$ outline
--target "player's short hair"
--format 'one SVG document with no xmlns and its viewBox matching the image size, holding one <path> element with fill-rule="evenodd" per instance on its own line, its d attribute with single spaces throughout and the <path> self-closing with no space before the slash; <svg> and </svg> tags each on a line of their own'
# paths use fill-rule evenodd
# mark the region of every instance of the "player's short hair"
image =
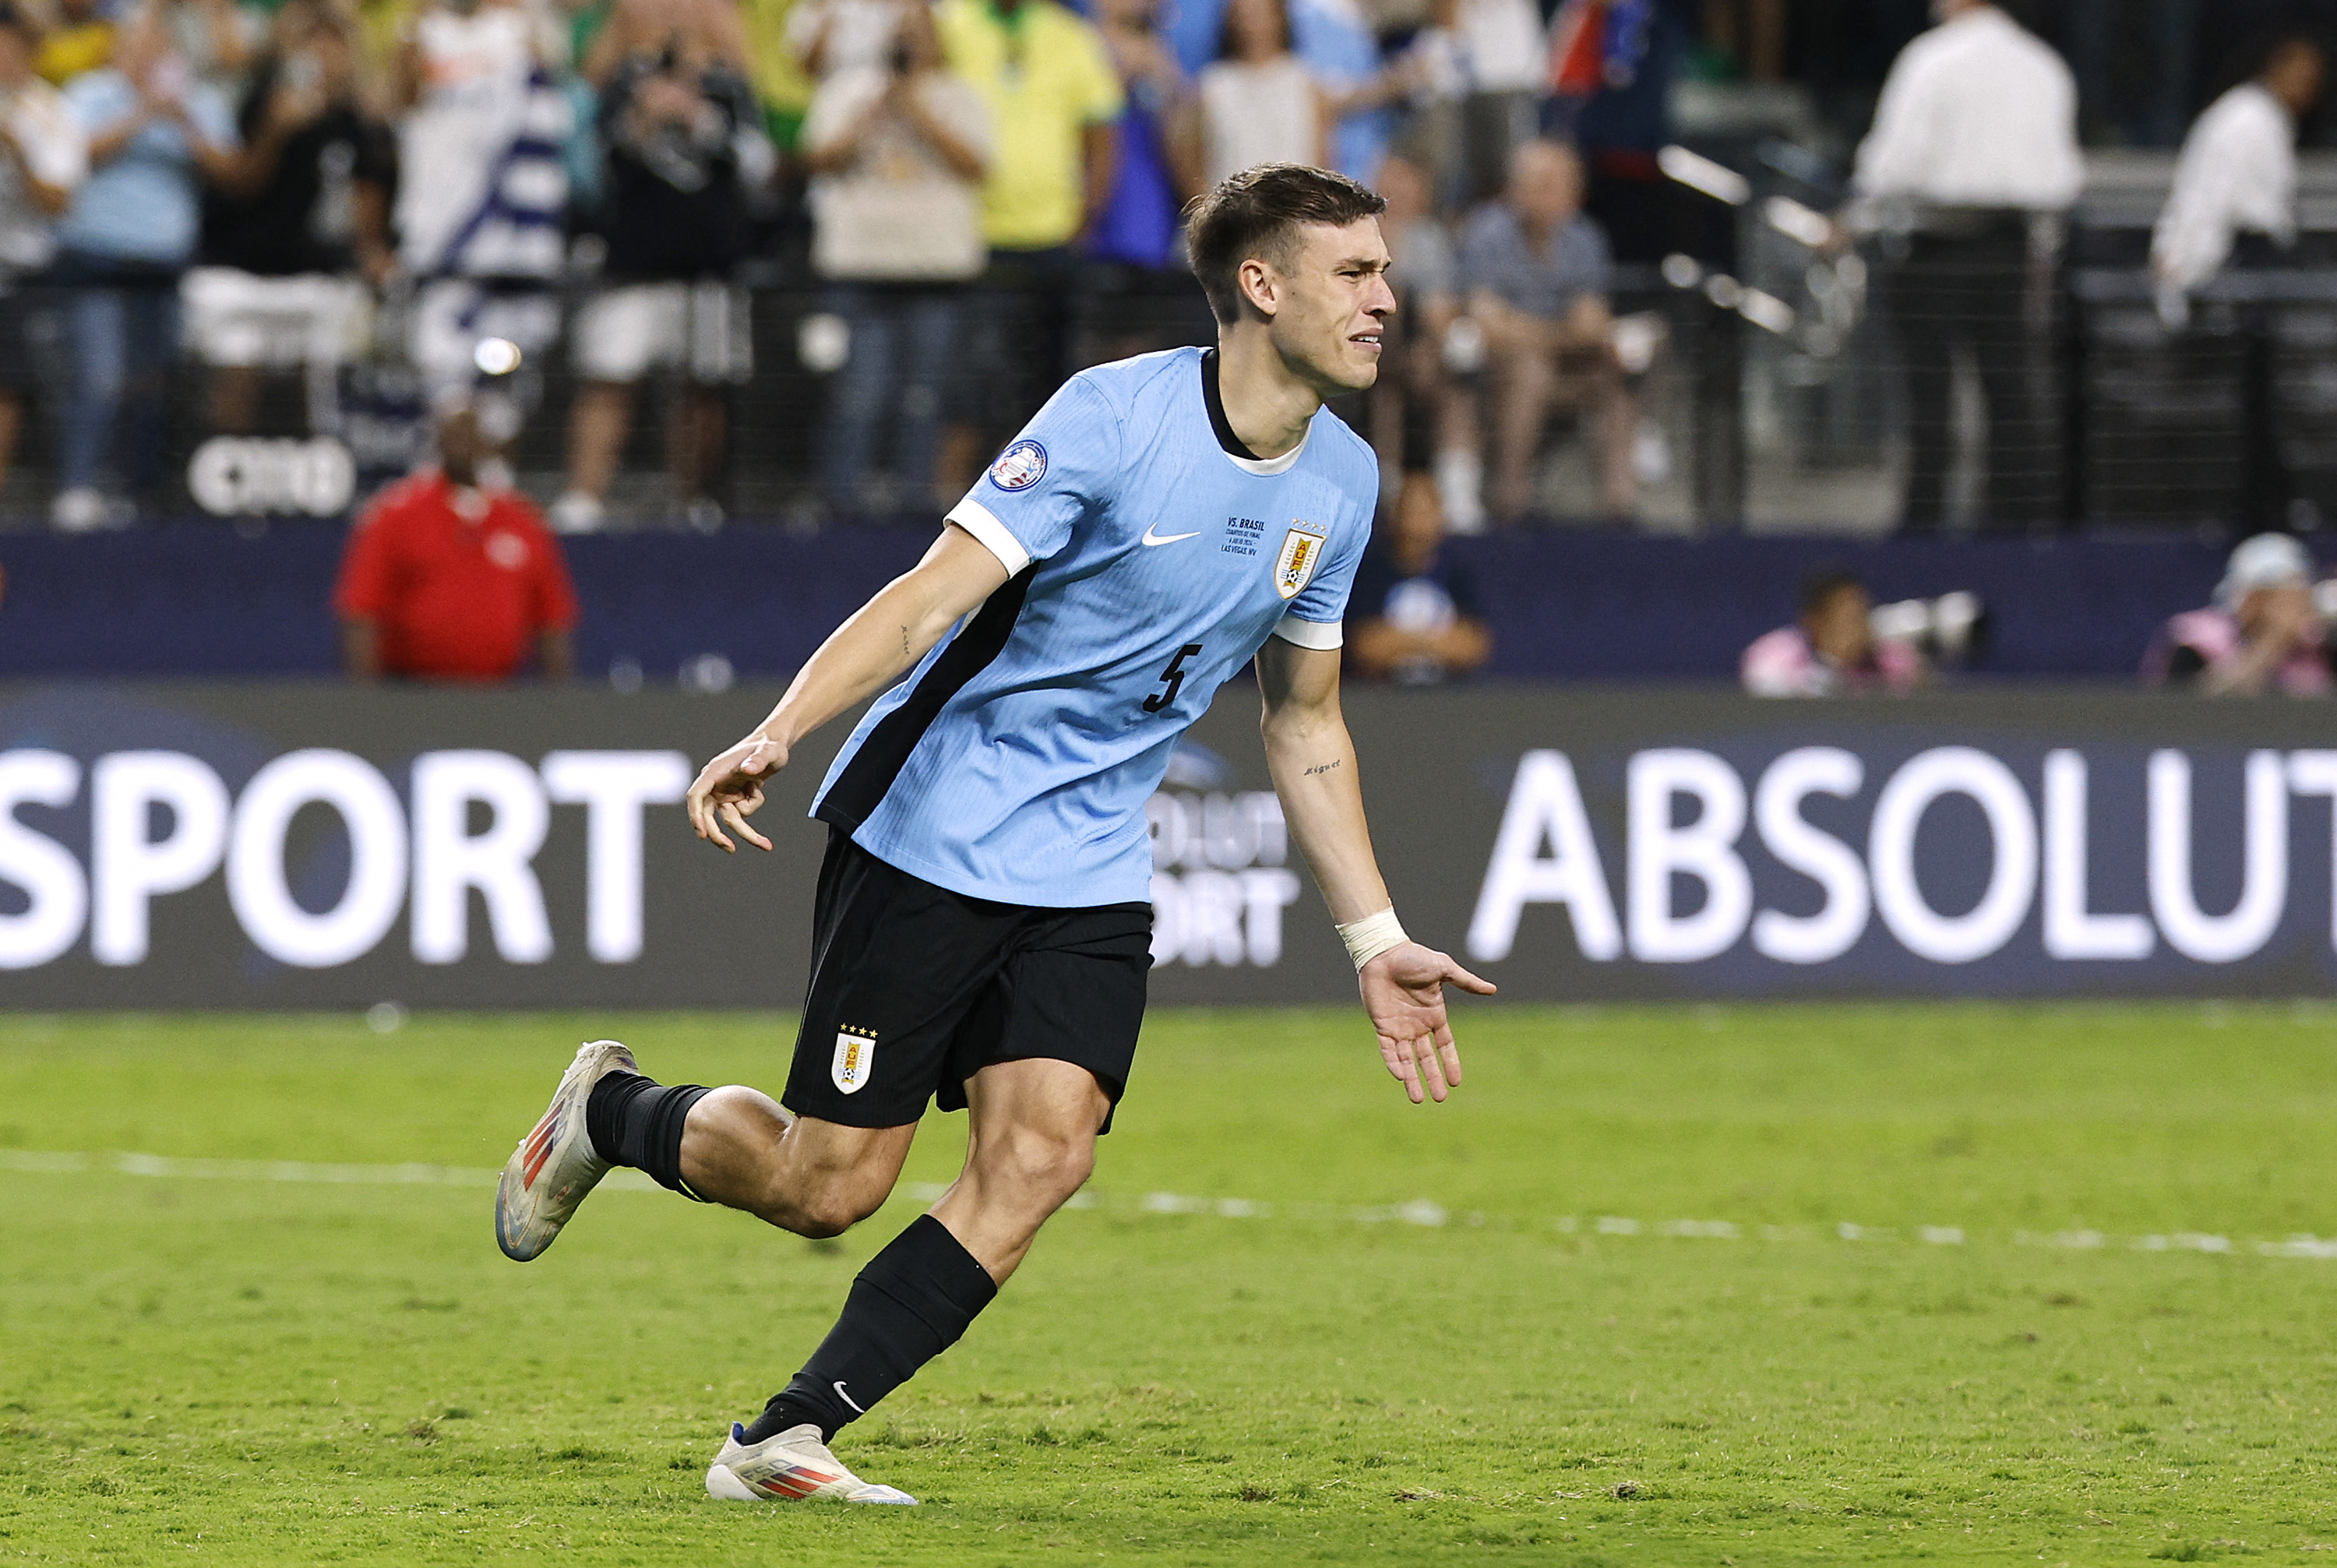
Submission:
<svg viewBox="0 0 2337 1568">
<path fill-rule="evenodd" d="M 1265 163 L 1235 173 L 1190 202 L 1184 212 L 1190 264 L 1218 321 L 1228 324 L 1238 318 L 1240 298 L 1238 270 L 1244 261 L 1257 258 L 1281 268 L 1288 265 L 1296 227 L 1311 222 L 1343 227 L 1384 211 L 1386 200 L 1357 181 L 1328 170 L 1291 163 Z"/>
<path fill-rule="evenodd" d="M 1865 592 L 1865 585 L 1854 573 L 1841 567 L 1824 567 L 1811 573 L 1803 579 L 1799 591 L 1797 606 L 1800 615 L 1806 617 L 1821 613 L 1837 594 L 1848 591 Z"/>
</svg>

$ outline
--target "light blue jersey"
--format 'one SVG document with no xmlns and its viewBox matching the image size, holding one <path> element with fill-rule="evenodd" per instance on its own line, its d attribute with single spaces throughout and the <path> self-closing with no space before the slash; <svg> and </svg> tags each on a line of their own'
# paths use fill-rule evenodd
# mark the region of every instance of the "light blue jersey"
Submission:
<svg viewBox="0 0 2337 1568">
<path fill-rule="evenodd" d="M 1189 347 L 1096 368 L 1069 380 L 947 517 L 998 556 L 1012 578 L 870 709 L 829 770 L 812 814 L 845 828 L 871 854 L 909 874 L 967 896 L 1025 906 L 1071 907 L 1149 900 L 1152 868 L 1144 813 L 1177 739 L 1272 634 L 1312 649 L 1336 650 L 1352 580 L 1368 539 L 1379 486 L 1375 454 L 1333 413 L 1318 410 L 1300 447 L 1271 461 L 1243 456 L 1215 398 L 1215 357 Z"/>
</svg>

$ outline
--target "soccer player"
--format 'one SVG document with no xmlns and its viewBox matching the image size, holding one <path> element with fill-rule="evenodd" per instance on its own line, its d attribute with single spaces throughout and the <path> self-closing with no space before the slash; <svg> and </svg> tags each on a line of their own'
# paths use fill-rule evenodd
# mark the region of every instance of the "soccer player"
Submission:
<svg viewBox="0 0 2337 1568">
<path fill-rule="evenodd" d="M 833 1237 L 875 1211 L 890 1194 L 928 1100 L 972 1112 L 968 1158 L 956 1183 L 865 1267 L 827 1338 L 759 1416 L 733 1427 L 706 1477 L 715 1498 L 911 1503 L 905 1493 L 858 1479 L 827 1449 L 836 1434 L 959 1338 L 1019 1264 L 1042 1223 L 1083 1184 L 1128 1079 L 1146 998 L 1151 865 L 1144 812 L 1175 742 L 1227 678 L 1256 658 L 1268 766 L 1289 822 L 1349 949 L 1385 1064 L 1416 1104 L 1462 1078 L 1442 988 L 1494 988 L 1403 933 L 1375 862 L 1338 694 L 1342 612 L 1374 515 L 1374 454 L 1322 404 L 1374 383 L 1391 295 L 1376 195 L 1343 176 L 1296 165 L 1261 165 L 1225 180 L 1190 210 L 1189 250 L 1220 328 L 1216 350 L 1182 348 L 1092 368 L 1070 379 L 953 509 L 935 545 L 828 638 L 761 726 L 705 766 L 686 802 L 696 832 L 728 852 L 738 838 L 770 848 L 747 820 L 803 736 L 881 691 L 830 769 L 812 812 L 831 828 L 816 892 L 812 980 L 783 1103 L 752 1088 L 657 1084 L 617 1042 L 585 1044 L 503 1175 L 497 1200 L 498 1242 L 519 1261 L 542 1254 L 600 1177 L 615 1164 L 807 1237 Z"/>
</svg>

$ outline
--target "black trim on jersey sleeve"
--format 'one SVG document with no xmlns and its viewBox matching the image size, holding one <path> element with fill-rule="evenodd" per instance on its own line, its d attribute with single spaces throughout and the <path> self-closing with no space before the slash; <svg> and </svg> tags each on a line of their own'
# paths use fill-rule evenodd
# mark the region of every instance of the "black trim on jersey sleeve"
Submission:
<svg viewBox="0 0 2337 1568">
<path fill-rule="evenodd" d="M 814 815 L 849 832 L 856 829 L 878 807 L 942 708 L 1002 652 L 1019 617 L 1038 564 L 1032 564 L 992 593 L 919 681 L 908 698 L 871 730 L 852 760 L 820 802 Z"/>
<path fill-rule="evenodd" d="M 1205 348 L 1201 356 L 1201 369 L 1205 404 L 1212 428 L 1223 450 L 1235 456 L 1252 462 L 1264 461 L 1240 439 L 1230 425 L 1222 402 L 1219 377 L 1220 373 L 1217 349 Z"/>
</svg>

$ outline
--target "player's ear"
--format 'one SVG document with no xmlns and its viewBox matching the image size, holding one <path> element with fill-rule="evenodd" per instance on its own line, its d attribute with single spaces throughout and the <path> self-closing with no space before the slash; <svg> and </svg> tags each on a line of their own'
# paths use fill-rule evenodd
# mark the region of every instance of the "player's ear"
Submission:
<svg viewBox="0 0 2337 1568">
<path fill-rule="evenodd" d="M 1280 279 L 1273 267 L 1263 260 L 1252 257 L 1243 261 L 1237 270 L 1237 280 L 1242 298 L 1261 315 L 1271 319 L 1278 311 Z"/>
</svg>

